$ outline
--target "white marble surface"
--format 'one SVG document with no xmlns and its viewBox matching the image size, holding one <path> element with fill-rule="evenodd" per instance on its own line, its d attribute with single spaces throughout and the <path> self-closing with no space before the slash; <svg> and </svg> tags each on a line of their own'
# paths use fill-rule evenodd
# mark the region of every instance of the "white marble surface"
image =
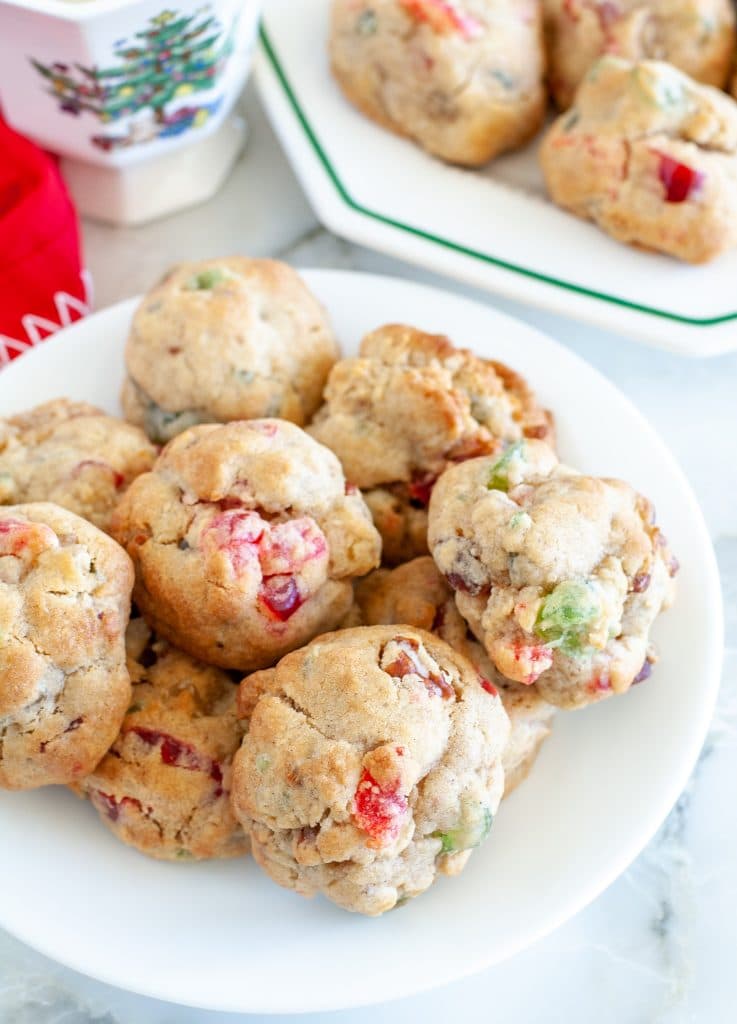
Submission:
<svg viewBox="0 0 737 1024">
<path fill-rule="evenodd" d="M 688 788 L 656 838 L 627 873 L 587 909 L 546 940 L 506 964 L 423 997 L 371 1009 L 329 1015 L 340 1024 L 424 1019 L 429 1024 L 450 1020 L 595 1024 L 727 1024 L 737 1019 L 737 403 L 737 355 L 708 362 L 686 361 L 538 311 L 481 296 L 484 300 L 532 322 L 570 346 L 610 376 L 637 403 L 671 445 L 701 499 L 718 554 L 727 606 L 727 650 L 719 711 L 697 769 Z M 449 285 L 428 274 L 343 242 L 319 229 L 251 93 L 245 103 L 252 130 L 250 145 L 227 185 L 209 204 L 146 227 L 123 231 L 87 224 L 85 234 L 88 264 L 95 278 L 98 308 L 145 289 L 172 261 L 232 252 L 282 256 L 302 265 L 360 268 Z M 0 932 L 0 1024 L 230 1024 L 253 1019 L 189 1010 L 126 994 L 61 968 Z M 115 914 L 115 893 L 107 912 Z"/>
</svg>

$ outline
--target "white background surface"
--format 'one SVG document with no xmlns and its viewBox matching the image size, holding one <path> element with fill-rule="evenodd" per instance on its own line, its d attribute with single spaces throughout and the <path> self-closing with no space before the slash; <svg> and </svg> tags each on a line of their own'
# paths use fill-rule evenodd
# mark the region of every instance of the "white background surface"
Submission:
<svg viewBox="0 0 737 1024">
<path fill-rule="evenodd" d="M 669 443 L 697 490 L 718 548 L 727 600 L 727 654 L 720 710 L 698 771 L 663 830 L 634 866 L 589 908 L 551 937 L 507 964 L 429 995 L 378 1008 L 320 1017 L 345 1024 L 423 1019 L 433 1024 L 453 1019 L 508 1022 L 565 1021 L 569 1024 L 626 1024 L 644 1022 L 719 1024 L 733 1021 L 737 1000 L 737 664 L 737 356 L 701 363 L 682 360 L 552 316 L 499 302 L 499 306 L 536 323 L 606 372 L 635 401 Z M 87 226 L 87 260 L 97 283 L 99 307 L 143 289 L 176 259 L 243 251 L 256 255 L 277 254 L 306 265 L 352 266 L 434 281 L 406 266 L 340 242 L 319 230 L 252 99 L 248 103 L 252 132 L 251 144 L 232 179 L 211 203 L 150 227 L 127 231 Z M 4 936 L 0 936 L 0 1021 L 29 1024 L 231 1024 L 240 1018 L 186 1010 L 124 994 L 59 968 Z M 115 915 L 116 893 L 112 891 L 103 913 Z M 437 932 L 453 943 L 453 921 Z M 545 872 L 545 848 L 540 848 L 540 871 Z M 289 985 L 289 963 L 285 962 L 283 984 Z M 59 864 L 59 884 L 64 885 L 64 870 Z M 360 956 L 361 950 L 346 950 L 346 956 Z M 417 934 L 418 945 L 429 939 Z"/>
</svg>

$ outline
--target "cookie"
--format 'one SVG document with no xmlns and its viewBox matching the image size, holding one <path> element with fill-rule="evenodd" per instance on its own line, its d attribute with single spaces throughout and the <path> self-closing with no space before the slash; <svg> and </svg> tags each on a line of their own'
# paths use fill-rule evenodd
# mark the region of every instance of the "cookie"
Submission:
<svg viewBox="0 0 737 1024">
<path fill-rule="evenodd" d="M 337 458 L 296 426 L 281 420 L 257 420 L 220 425 L 201 425 L 185 431 L 166 446 L 151 472 L 136 479 L 116 510 L 112 531 L 132 557 L 136 570 L 135 603 L 158 634 L 186 652 L 210 664 L 246 671 L 269 666 L 319 633 L 334 628 L 349 608 L 352 594 L 351 578 L 368 572 L 380 559 L 380 540 L 358 490 L 347 486 Z"/>
<path fill-rule="evenodd" d="M 654 59 L 670 63 L 698 81 L 719 88 L 724 87 L 730 71 L 735 43 L 735 15 L 729 0 L 586 0 L 543 0 L 549 83 L 556 102 L 563 110 L 570 105 L 577 88 L 591 66 L 602 55 L 611 54 L 633 61 Z"/>
<path fill-rule="evenodd" d="M 133 571 L 128 557 L 114 541 L 85 520 L 51 503 L 35 503 L 0 508 L 0 761 L 0 786 L 7 789 L 29 789 L 44 785 L 70 783 L 87 775 L 107 750 L 117 734 L 130 699 L 131 686 L 125 659 L 124 635 L 129 616 Z"/>
<path fill-rule="evenodd" d="M 151 439 L 162 444 L 193 424 L 275 416 L 303 425 L 318 407 L 327 375 L 339 353 L 326 313 L 294 270 L 280 261 L 232 258 L 178 264 L 144 299 L 134 317 L 125 353 L 127 375 L 121 400 L 128 420 L 144 428 Z"/>
<path fill-rule="evenodd" d="M 672 603 L 677 563 L 655 523 L 652 505 L 622 481 L 585 476 L 559 464 L 549 447 L 534 440 L 511 445 L 501 457 L 480 458 L 449 469 L 437 482 L 430 505 L 429 541 L 435 562 L 455 592 L 456 605 L 501 674 L 520 684 L 534 684 L 544 700 L 559 707 L 576 708 L 623 692 L 649 675 L 653 657 L 649 636 L 656 617 Z"/>
<path fill-rule="evenodd" d="M 547 187 L 554 202 L 583 218 L 591 220 L 618 241 L 661 252 L 692 263 L 706 262 L 737 243 L 737 105 L 730 97 L 711 87 L 699 85 L 666 63 L 650 62 L 635 64 L 608 56 L 594 65 L 577 92 L 574 107 L 554 121 L 541 146 L 541 161 Z"/>
<path fill-rule="evenodd" d="M 133 685 L 131 702 L 116 741 L 91 774 L 78 785 L 78 792 L 91 800 L 102 820 L 118 838 L 148 855 L 164 860 L 203 859 L 233 857 L 247 853 L 248 843 L 230 808 L 231 763 L 243 737 L 243 727 L 236 714 L 237 685 L 226 672 L 199 662 L 154 636 L 142 618 L 131 621 L 127 636 L 128 665 Z"/>
<path fill-rule="evenodd" d="M 139 428 L 109 416 L 92 405 L 59 398 L 0 422 L 0 505 L 45 501 L 53 502 L 88 520 L 101 529 L 108 530 L 112 510 L 125 490 L 137 476 L 151 468 L 158 452 Z"/>
<path fill-rule="evenodd" d="M 383 541 L 383 556 L 386 564 L 396 564 L 427 553 L 427 506 L 434 482 L 447 465 L 477 455 L 498 451 L 505 442 L 528 436 L 554 441 L 551 416 L 540 407 L 524 379 L 501 364 L 479 358 L 469 351 L 455 348 L 447 337 L 426 334 L 412 326 L 387 325 L 364 337 L 357 357 L 341 361 L 332 369 L 325 392 L 325 402 L 308 431 L 338 455 L 348 479 L 362 489 Z"/>
<path fill-rule="evenodd" d="M 452 163 L 474 167 L 484 164 L 500 153 L 522 145 L 536 133 L 544 118 L 545 102 L 542 22 L 539 5 L 531 0 L 507 0 L 503 4 L 486 0 L 333 0 L 329 49 L 333 73 L 348 100 L 380 125 L 416 141 L 430 153 Z"/>
<path fill-rule="evenodd" d="M 541 698 L 535 685 L 526 686 L 509 681 L 499 674 L 481 645 L 470 631 L 455 606 L 453 592 L 429 556 L 425 556 L 404 564 L 393 570 L 379 569 L 356 583 L 354 621 L 365 625 L 392 624 L 405 624 L 431 631 L 472 663 L 482 678 L 484 687 L 498 692 L 510 720 L 511 729 L 509 741 L 502 754 L 506 796 L 526 778 L 534 763 L 544 741 L 550 734 L 556 708 Z"/>
<path fill-rule="evenodd" d="M 242 710 L 250 716 L 248 731 L 234 761 L 232 799 L 236 815 L 249 835 L 254 858 L 273 880 L 308 897 L 321 893 L 344 909 L 376 916 L 427 890 L 439 873 L 459 874 L 474 849 L 487 837 L 504 788 L 501 755 L 508 738 L 509 724 L 499 698 L 487 692 L 469 662 L 432 634 L 405 626 L 377 626 L 347 630 L 319 637 L 306 647 L 285 657 L 276 668 L 244 679 Z"/>
</svg>

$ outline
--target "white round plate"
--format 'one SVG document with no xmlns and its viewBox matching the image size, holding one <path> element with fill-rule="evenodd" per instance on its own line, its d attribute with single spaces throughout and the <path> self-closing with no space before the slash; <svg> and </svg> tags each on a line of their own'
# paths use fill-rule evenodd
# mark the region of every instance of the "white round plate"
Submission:
<svg viewBox="0 0 737 1024">
<path fill-rule="evenodd" d="M 307 901 L 272 884 L 251 861 L 170 865 L 149 860 L 114 840 L 90 807 L 62 789 L 0 794 L 0 925 L 47 955 L 93 977 L 150 996 L 209 1009 L 260 1012 L 297 1012 L 347 1008 L 406 996 L 461 977 L 507 958 L 554 929 L 592 900 L 624 870 L 652 836 L 684 787 L 702 744 L 716 697 L 722 648 L 722 610 L 715 559 L 697 502 L 668 450 L 629 401 L 585 362 L 532 328 L 478 304 L 400 280 L 338 272 L 307 271 L 305 278 L 329 310 L 346 354 L 354 352 L 363 333 L 385 322 L 402 321 L 451 336 L 457 343 L 510 363 L 525 374 L 557 415 L 562 456 L 582 470 L 625 477 L 656 500 L 665 529 L 683 564 L 679 598 L 654 631 L 663 656 L 652 679 L 625 697 L 560 717 L 531 777 L 500 809 L 489 843 L 475 853 L 462 877 L 442 880 L 414 902 L 375 921 L 344 913 L 323 900 Z M 136 302 L 132 299 L 65 330 L 0 373 L 0 416 L 60 395 L 89 400 L 115 412 L 123 370 L 123 343 Z"/>
</svg>

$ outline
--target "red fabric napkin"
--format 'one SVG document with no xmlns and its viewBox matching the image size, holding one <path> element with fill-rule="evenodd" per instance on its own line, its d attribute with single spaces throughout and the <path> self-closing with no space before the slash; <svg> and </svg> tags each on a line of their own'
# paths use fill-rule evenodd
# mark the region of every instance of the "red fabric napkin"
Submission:
<svg viewBox="0 0 737 1024">
<path fill-rule="evenodd" d="M 0 368 L 26 350 L 90 311 L 89 278 L 82 266 L 78 223 L 76 213 L 54 160 L 28 140 L 11 130 L 0 117 Z"/>
</svg>

